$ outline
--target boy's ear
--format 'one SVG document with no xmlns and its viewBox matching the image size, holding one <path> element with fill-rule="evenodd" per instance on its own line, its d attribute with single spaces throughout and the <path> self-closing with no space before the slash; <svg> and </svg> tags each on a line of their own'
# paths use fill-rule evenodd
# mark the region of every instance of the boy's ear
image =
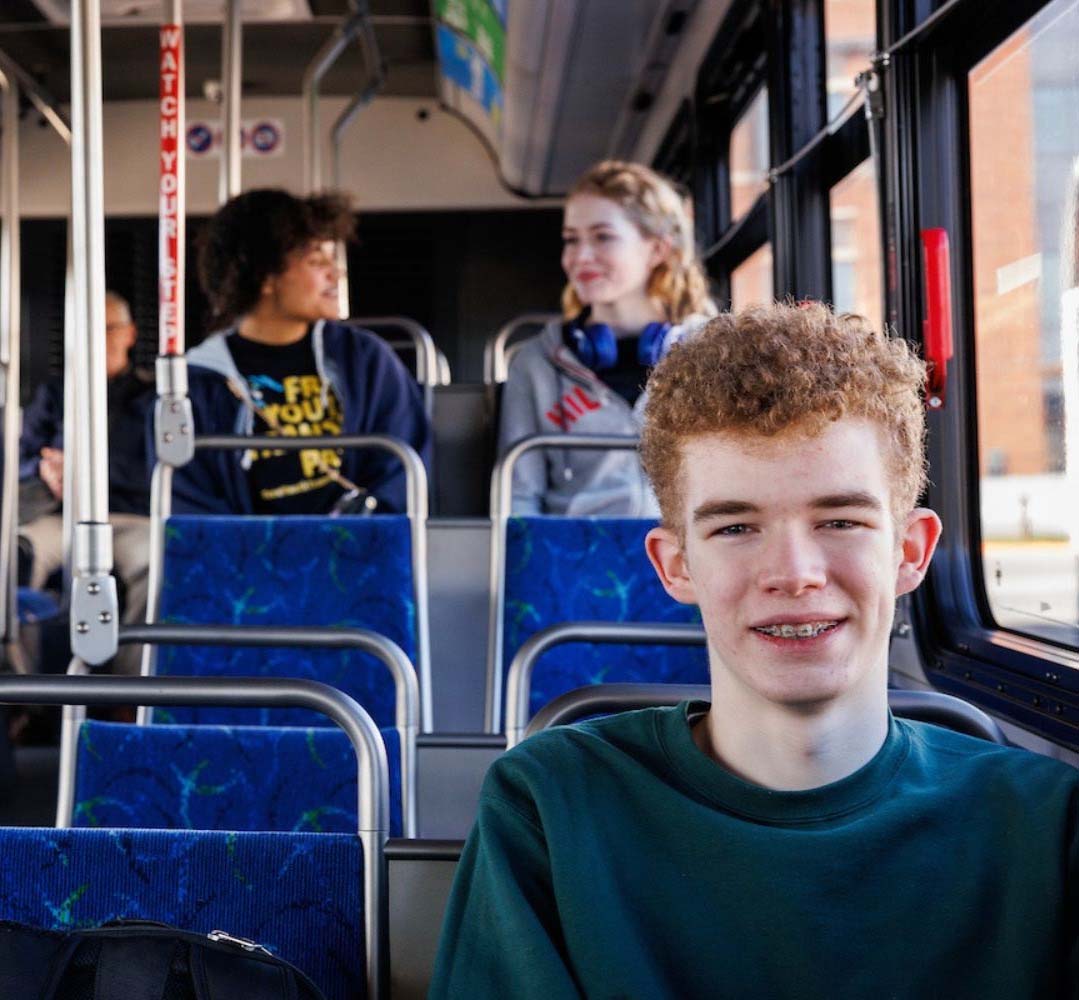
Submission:
<svg viewBox="0 0 1079 1000">
<path fill-rule="evenodd" d="M 668 594 L 675 600 L 684 604 L 698 604 L 682 543 L 676 534 L 667 528 L 661 526 L 651 529 L 648 533 L 645 540 L 646 553 L 661 583 Z"/>
<path fill-rule="evenodd" d="M 900 534 L 900 560 L 897 571 L 896 597 L 913 591 L 923 580 L 942 532 L 942 524 L 936 513 L 926 508 L 916 508 L 907 517 Z"/>
</svg>

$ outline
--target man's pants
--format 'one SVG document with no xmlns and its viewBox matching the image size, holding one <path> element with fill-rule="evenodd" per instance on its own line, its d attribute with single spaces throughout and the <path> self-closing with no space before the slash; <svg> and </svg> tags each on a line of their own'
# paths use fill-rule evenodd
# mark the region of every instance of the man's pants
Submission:
<svg viewBox="0 0 1079 1000">
<path fill-rule="evenodd" d="M 113 529 L 113 557 L 115 570 L 125 587 L 125 606 L 121 621 L 125 624 L 145 622 L 148 580 L 149 536 L 150 518 L 141 515 L 122 513 L 110 514 L 110 523 Z M 33 546 L 33 559 L 29 586 L 38 590 L 62 566 L 63 552 L 62 518 L 61 514 L 49 514 L 19 527 L 19 534 Z M 114 673 L 133 675 L 139 674 L 142 646 L 124 645 L 118 651 L 112 667 Z"/>
</svg>

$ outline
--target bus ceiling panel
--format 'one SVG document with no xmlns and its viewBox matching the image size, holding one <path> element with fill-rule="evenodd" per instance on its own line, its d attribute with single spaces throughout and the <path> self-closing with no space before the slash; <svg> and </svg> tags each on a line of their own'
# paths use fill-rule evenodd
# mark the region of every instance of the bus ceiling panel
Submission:
<svg viewBox="0 0 1079 1000">
<path fill-rule="evenodd" d="M 333 28 L 351 11 L 349 0 L 261 0 L 256 4 L 243 3 L 243 96 L 300 96 L 304 71 Z M 370 0 L 371 19 L 388 71 L 380 96 L 435 98 L 436 94 L 430 6 L 428 0 Z M 158 49 L 157 28 L 161 15 L 161 1 L 131 3 L 105 0 L 119 8 L 153 11 L 150 16 L 122 20 L 102 17 L 103 92 L 105 101 L 154 100 L 158 97 Z M 8 7 L 9 0 L 1 0 L 0 7 L 0 48 L 61 102 L 70 100 L 69 59 L 69 29 L 66 24 L 51 20 L 34 3 L 67 9 L 70 0 L 19 0 L 23 6 Z M 183 13 L 185 25 L 186 89 L 188 98 L 203 97 L 207 83 L 218 84 L 221 78 L 221 0 L 185 0 Z M 367 68 L 358 49 L 347 52 L 323 79 L 320 91 L 323 96 L 351 96 L 366 82 Z M 279 3 L 303 12 L 303 17 L 265 17 Z M 216 8 L 217 16 L 207 19 L 196 16 L 208 7 Z M 250 12 L 255 6 L 262 12 L 258 18 Z"/>
<path fill-rule="evenodd" d="M 161 0 L 100 0 L 102 25 L 156 25 L 161 22 L 163 7 Z M 245 22 L 266 21 L 274 22 L 311 20 L 312 12 L 308 0 L 244 0 L 241 6 L 241 13 Z M 183 7 L 183 19 L 185 23 L 220 23 L 222 16 L 222 0 L 185 0 Z M 65 26 L 70 25 L 71 0 L 33 0 L 37 7 L 50 23 Z"/>
<path fill-rule="evenodd" d="M 506 56 L 505 119 L 500 154 L 502 173 L 510 185 L 530 195 L 558 194 L 565 191 L 589 164 L 632 145 L 659 89 L 684 34 L 682 29 L 698 0 L 623 0 L 618 4 L 590 3 L 583 0 L 541 0 L 513 7 L 509 21 Z"/>
</svg>

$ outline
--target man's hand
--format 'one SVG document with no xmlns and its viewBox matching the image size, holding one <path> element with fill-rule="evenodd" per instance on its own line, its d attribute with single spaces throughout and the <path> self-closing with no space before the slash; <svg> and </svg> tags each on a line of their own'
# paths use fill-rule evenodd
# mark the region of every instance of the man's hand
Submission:
<svg viewBox="0 0 1079 1000">
<path fill-rule="evenodd" d="M 63 450 L 45 447 L 41 451 L 41 458 L 39 464 L 39 476 L 56 499 L 62 500 L 63 488 Z"/>
</svg>

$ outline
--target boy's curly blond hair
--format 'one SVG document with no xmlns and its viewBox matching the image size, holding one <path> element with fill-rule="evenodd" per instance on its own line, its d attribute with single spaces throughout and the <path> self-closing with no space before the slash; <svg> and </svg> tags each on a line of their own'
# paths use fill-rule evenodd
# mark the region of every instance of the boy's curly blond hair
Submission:
<svg viewBox="0 0 1079 1000">
<path fill-rule="evenodd" d="M 904 340 L 876 332 L 862 316 L 835 313 L 824 304 L 774 304 L 719 315 L 697 334 L 675 345 L 650 376 L 641 445 L 642 462 L 656 493 L 665 526 L 682 534 L 683 495 L 682 444 L 691 437 L 719 433 L 773 436 L 793 431 L 814 436 L 829 422 L 848 416 L 864 418 L 876 423 L 888 447 L 885 459 L 892 485 L 892 514 L 898 521 L 913 509 L 926 484 L 923 393 L 927 369 Z"/>
</svg>

